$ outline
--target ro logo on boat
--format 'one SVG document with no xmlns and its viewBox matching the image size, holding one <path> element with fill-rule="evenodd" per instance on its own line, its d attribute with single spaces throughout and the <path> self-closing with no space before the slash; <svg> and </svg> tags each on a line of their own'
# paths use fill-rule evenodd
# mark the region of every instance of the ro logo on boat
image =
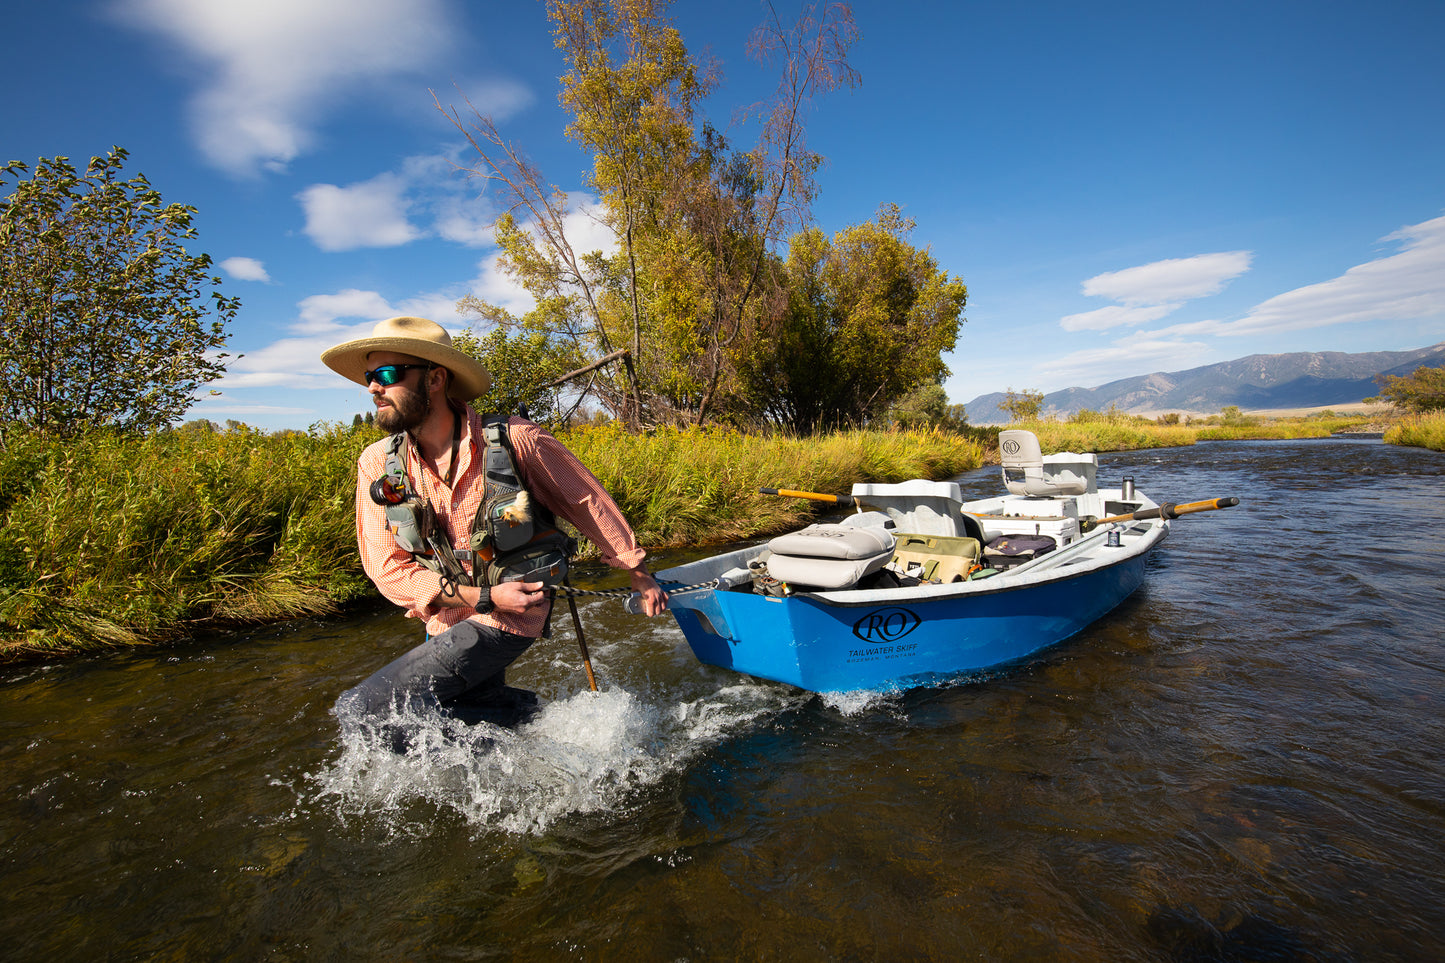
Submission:
<svg viewBox="0 0 1445 963">
<path fill-rule="evenodd" d="M 891 643 L 901 639 L 913 631 L 921 622 L 920 618 L 909 610 L 895 607 L 872 611 L 860 619 L 853 625 L 853 633 L 863 641 Z"/>
</svg>

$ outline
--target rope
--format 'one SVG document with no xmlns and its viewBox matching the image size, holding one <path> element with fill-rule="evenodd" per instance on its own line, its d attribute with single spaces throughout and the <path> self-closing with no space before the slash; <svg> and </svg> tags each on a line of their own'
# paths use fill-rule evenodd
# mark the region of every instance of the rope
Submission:
<svg viewBox="0 0 1445 963">
<path fill-rule="evenodd" d="M 636 594 L 631 589 L 621 590 L 586 590 L 563 584 L 552 586 L 551 591 L 558 595 L 567 596 L 584 596 L 618 598 L 628 598 Z M 714 580 L 683 586 L 678 582 L 667 580 L 658 580 L 659 585 L 680 587 L 667 589 L 671 593 L 678 593 L 691 591 L 704 588 L 715 588 L 718 580 Z"/>
</svg>

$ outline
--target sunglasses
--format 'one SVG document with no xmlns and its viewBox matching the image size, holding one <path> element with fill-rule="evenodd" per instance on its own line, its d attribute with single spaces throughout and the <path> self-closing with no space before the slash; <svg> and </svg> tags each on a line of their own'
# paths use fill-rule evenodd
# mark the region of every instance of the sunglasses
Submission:
<svg viewBox="0 0 1445 963">
<path fill-rule="evenodd" d="M 391 364 L 381 366 L 373 370 L 367 370 L 363 372 L 365 384 L 370 385 L 372 381 L 376 381 L 383 387 L 394 385 L 403 379 L 407 370 L 420 368 L 429 369 L 434 366 L 430 364 Z"/>
</svg>

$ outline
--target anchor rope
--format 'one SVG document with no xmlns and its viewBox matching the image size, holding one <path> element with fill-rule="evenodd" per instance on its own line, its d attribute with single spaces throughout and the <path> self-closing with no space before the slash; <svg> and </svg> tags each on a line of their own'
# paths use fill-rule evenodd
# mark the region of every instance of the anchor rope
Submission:
<svg viewBox="0 0 1445 963">
<path fill-rule="evenodd" d="M 623 590 L 589 590 L 577 588 L 570 585 L 555 585 L 550 589 L 554 594 L 568 596 L 584 596 L 618 598 L 628 598 L 637 593 L 629 589 Z M 669 580 L 657 580 L 659 585 L 670 586 L 681 586 L 677 588 L 668 588 L 669 593 L 680 593 L 705 588 L 715 588 L 717 584 L 717 579 L 684 586 L 677 582 Z"/>
</svg>

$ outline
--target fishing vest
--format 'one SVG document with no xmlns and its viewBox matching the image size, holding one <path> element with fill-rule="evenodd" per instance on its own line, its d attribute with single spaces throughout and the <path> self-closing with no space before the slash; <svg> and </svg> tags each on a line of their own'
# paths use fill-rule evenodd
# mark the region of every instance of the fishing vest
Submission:
<svg viewBox="0 0 1445 963">
<path fill-rule="evenodd" d="M 373 500 L 384 506 L 387 526 L 398 546 L 424 567 L 441 575 L 445 583 L 491 586 L 507 580 L 558 584 L 566 578 L 569 560 L 577 551 L 576 541 L 557 527 L 555 516 L 529 494 L 516 468 L 507 431 L 507 416 L 491 415 L 482 420 L 486 443 L 483 459 L 484 495 L 470 526 L 469 550 L 455 550 L 430 503 L 412 488 L 409 473 L 409 449 L 406 432 L 394 433 L 387 442 L 384 475 L 370 486 Z M 472 570 L 469 575 L 462 563 L 471 562 Z"/>
</svg>

